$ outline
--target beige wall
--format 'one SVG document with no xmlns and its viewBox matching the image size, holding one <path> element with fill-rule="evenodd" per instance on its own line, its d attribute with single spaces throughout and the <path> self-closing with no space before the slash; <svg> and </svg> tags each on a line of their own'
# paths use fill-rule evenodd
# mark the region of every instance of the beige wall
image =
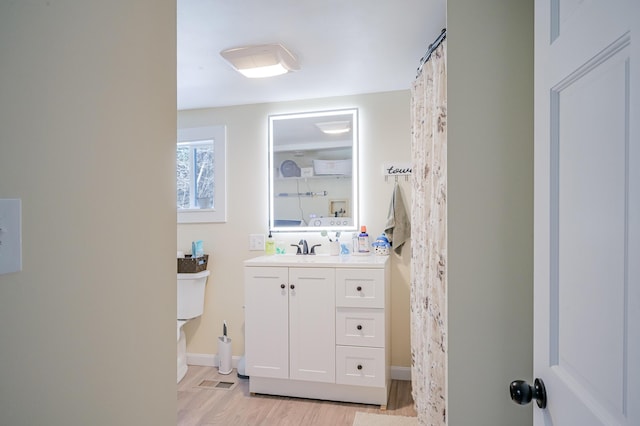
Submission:
<svg viewBox="0 0 640 426">
<path fill-rule="evenodd" d="M 533 406 L 520 407 L 509 401 L 508 386 L 511 380 L 519 378 L 531 380 L 532 369 L 533 207 L 533 0 L 490 0 L 479 2 L 472 0 L 448 0 L 448 141 L 449 331 L 449 425 L 531 425 Z"/>
<path fill-rule="evenodd" d="M 175 374 L 175 233 L 175 182 L 170 172 L 175 166 L 175 0 L 110 1 L 0 2 L 0 198 L 22 198 L 23 239 L 23 271 L 0 277 L 0 424 L 13 426 L 54 425 L 175 425 L 176 413 Z"/>
<path fill-rule="evenodd" d="M 21 425 L 131 424 L 144 425 L 175 425 L 175 234 L 175 212 L 173 175 L 175 142 L 175 1 L 103 2 L 23 2 L 0 2 L 0 196 L 23 199 L 23 272 L 0 277 L 0 424 Z M 449 0 L 449 284 L 449 412 L 451 425 L 498 425 L 531 424 L 531 407 L 517 407 L 508 400 L 507 385 L 515 377 L 531 379 L 532 87 L 532 2 Z M 229 124 L 229 164 L 245 164 L 241 173 L 229 171 L 229 224 L 180 227 L 179 249 L 196 237 L 204 239 L 214 256 L 207 313 L 200 324 L 193 324 L 191 350 L 209 352 L 223 317 L 230 321 L 232 337 L 241 340 L 242 260 L 249 257 L 247 234 L 266 231 L 266 199 L 261 176 L 266 176 L 266 115 L 273 112 L 352 106 L 361 107 L 364 147 L 375 142 L 376 148 L 363 150 L 364 179 L 363 218 L 374 234 L 383 226 L 392 186 L 384 182 L 379 166 L 386 160 L 404 160 L 403 141 L 408 139 L 408 93 L 398 92 L 379 102 L 377 95 L 189 112 L 180 117 L 182 125 Z M 393 287 L 394 347 L 408 348 L 408 331 L 398 324 L 408 323 L 408 266 L 395 264 Z M 408 360 L 395 349 L 393 365 L 408 365 Z"/>
<path fill-rule="evenodd" d="M 244 296 L 242 262 L 263 253 L 248 251 L 248 235 L 254 233 L 266 234 L 268 229 L 267 168 L 267 118 L 269 114 L 353 107 L 359 108 L 360 134 L 361 218 L 373 239 L 383 231 L 393 188 L 393 181 L 385 182 L 382 170 L 386 161 L 410 161 L 409 91 L 392 92 L 292 102 L 259 104 L 243 106 L 185 111 L 178 112 L 178 126 L 191 127 L 222 124 L 227 126 L 228 222 L 219 224 L 198 224 L 178 225 L 178 250 L 189 251 L 192 240 L 202 239 L 207 252 L 211 254 L 209 268 L 212 273 L 207 283 L 205 314 L 187 325 L 188 353 L 213 355 L 217 352 L 216 336 L 220 336 L 223 320 L 228 320 L 230 336 L 233 340 L 233 352 L 236 356 L 244 353 L 243 312 L 242 306 Z M 392 256 L 392 366 L 410 366 L 409 331 L 409 270 L 410 248 L 406 246 L 401 256 Z M 303 235 L 311 242 L 321 243 L 326 240 L 317 233 Z M 410 209 L 410 184 L 401 180 L 407 204 Z M 302 234 L 287 235 L 287 242 L 297 242 Z"/>
</svg>

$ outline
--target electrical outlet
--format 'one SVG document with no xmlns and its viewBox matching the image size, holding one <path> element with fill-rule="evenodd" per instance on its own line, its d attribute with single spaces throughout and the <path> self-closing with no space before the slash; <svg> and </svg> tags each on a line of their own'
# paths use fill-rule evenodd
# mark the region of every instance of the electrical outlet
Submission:
<svg viewBox="0 0 640 426">
<path fill-rule="evenodd" d="M 21 231 L 21 199 L 0 199 L 0 274 L 22 271 Z"/>
<path fill-rule="evenodd" d="M 262 234 L 250 234 L 249 237 L 249 250 L 252 251 L 264 251 L 265 247 L 265 236 Z"/>
</svg>

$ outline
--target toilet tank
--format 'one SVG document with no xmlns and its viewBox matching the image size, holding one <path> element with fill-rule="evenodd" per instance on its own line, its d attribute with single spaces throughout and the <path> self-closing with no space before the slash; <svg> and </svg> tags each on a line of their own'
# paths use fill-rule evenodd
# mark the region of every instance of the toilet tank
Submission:
<svg viewBox="0 0 640 426">
<path fill-rule="evenodd" d="M 205 287 L 207 279 L 211 272 L 206 270 L 198 273 L 177 273 L 177 319 L 191 319 L 202 315 L 204 308 Z"/>
</svg>

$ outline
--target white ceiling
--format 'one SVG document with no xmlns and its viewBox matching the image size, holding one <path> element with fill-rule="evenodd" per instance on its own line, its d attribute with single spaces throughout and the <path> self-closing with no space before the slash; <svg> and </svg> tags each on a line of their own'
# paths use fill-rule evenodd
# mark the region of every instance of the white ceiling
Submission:
<svg viewBox="0 0 640 426">
<path fill-rule="evenodd" d="M 419 62 L 429 45 L 446 25 L 446 0 L 177 0 L 177 86 L 178 110 L 317 98 L 408 89 L 415 76 Z M 293 73 L 265 79 L 248 79 L 236 72 L 218 53 L 225 49 L 244 45 L 281 43 L 298 56 L 301 69 Z"/>
</svg>

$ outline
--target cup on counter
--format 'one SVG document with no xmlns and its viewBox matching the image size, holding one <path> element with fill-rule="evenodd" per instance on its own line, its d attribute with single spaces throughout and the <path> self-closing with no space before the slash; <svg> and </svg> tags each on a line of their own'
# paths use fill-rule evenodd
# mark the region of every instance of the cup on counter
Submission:
<svg viewBox="0 0 640 426">
<path fill-rule="evenodd" d="M 340 245 L 339 241 L 335 240 L 337 241 L 331 241 L 329 244 L 329 254 L 332 255 L 336 256 L 340 254 Z"/>
</svg>

